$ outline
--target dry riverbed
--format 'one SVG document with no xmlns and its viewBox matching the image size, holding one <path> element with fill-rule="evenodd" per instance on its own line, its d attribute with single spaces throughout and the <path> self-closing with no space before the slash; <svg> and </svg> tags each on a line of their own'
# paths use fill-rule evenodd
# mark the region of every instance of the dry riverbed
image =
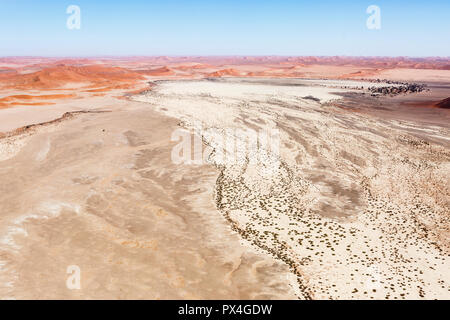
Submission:
<svg viewBox="0 0 450 320">
<path fill-rule="evenodd" d="M 72 113 L 59 121 L 46 122 L 3 137 L 0 142 L 0 298 L 29 299 L 67 298 L 160 299 L 346 299 L 371 298 L 375 299 L 450 298 L 450 187 L 448 181 L 450 170 L 449 122 L 435 121 L 419 123 L 409 118 L 378 116 L 373 112 L 346 107 L 346 94 L 360 95 L 375 84 L 370 82 L 284 79 L 206 79 L 183 81 L 160 81 L 146 92 L 132 96 L 130 101 L 108 97 L 85 99 L 59 111 L 91 111 L 83 113 Z M 246 161 L 234 163 L 219 162 L 213 151 L 203 164 L 175 164 L 172 160 L 173 132 L 180 128 L 188 129 L 214 150 L 219 146 L 218 136 L 232 136 L 236 129 L 279 130 L 280 153 L 255 163 L 251 151 Z M 81 271 L 81 290 L 67 289 L 67 266 L 77 265 Z M 0 110 L 11 119 L 21 118 L 16 112 Z M 29 118 L 36 109 L 24 109 Z"/>
</svg>

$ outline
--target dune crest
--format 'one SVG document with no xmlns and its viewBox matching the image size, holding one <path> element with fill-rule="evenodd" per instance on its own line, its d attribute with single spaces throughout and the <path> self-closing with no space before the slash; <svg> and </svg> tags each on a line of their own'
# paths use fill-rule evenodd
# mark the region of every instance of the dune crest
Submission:
<svg viewBox="0 0 450 320">
<path fill-rule="evenodd" d="M 232 68 L 227 68 L 229 69 L 224 69 L 213 72 L 207 75 L 210 77 L 215 77 L 232 76 L 241 76 L 242 74 L 238 71 Z"/>
<path fill-rule="evenodd" d="M 132 71 L 118 67 L 111 67 L 96 65 L 81 66 L 59 65 L 58 66 L 45 68 L 36 72 L 16 75 L 8 78 L 3 81 L 3 87 L 8 88 L 33 89 L 50 89 L 59 88 L 65 84 L 70 83 L 95 83 L 97 84 L 115 82 L 133 81 L 143 79 L 142 75 Z"/>
</svg>

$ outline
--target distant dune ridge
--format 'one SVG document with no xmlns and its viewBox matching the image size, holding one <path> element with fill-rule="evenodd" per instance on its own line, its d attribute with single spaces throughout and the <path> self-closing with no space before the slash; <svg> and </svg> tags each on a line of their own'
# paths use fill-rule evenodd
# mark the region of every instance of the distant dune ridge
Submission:
<svg viewBox="0 0 450 320">
<path fill-rule="evenodd" d="M 27 72 L 27 67 L 18 68 L 15 72 L 9 71 L 1 73 L 0 80 L 0 89 L 7 90 L 19 90 L 23 91 L 36 90 L 41 90 L 47 93 L 43 95 L 27 94 L 4 96 L 0 99 L 0 108 L 9 107 L 19 105 L 39 105 L 52 104 L 51 100 L 61 99 L 74 98 L 79 94 L 80 88 L 86 89 L 86 92 L 103 92 L 118 89 L 126 89 L 138 81 L 146 78 L 143 75 L 131 70 L 114 66 L 92 64 L 91 60 L 89 65 L 78 65 L 79 61 L 75 60 L 73 65 L 58 63 L 54 65 L 43 67 L 35 72 Z M 36 64 L 31 67 L 36 69 Z M 35 103 L 31 100 L 39 100 Z"/>
<path fill-rule="evenodd" d="M 61 64 L 50 67 L 31 73 L 17 74 L 7 79 L 6 87 L 13 87 L 27 89 L 48 89 L 57 88 L 67 83 L 91 82 L 98 83 L 113 81 L 126 81 L 142 79 L 142 75 L 132 71 L 118 67 L 113 67 L 97 65 L 76 66 Z"/>
<path fill-rule="evenodd" d="M 140 70 L 138 71 L 139 73 L 151 76 L 168 76 L 173 75 L 175 74 L 173 70 L 172 70 L 166 66 L 164 66 L 162 67 L 150 70 Z"/>
<path fill-rule="evenodd" d="M 418 69 L 425 79 L 449 79 L 450 58 L 431 57 L 427 58 L 389 57 L 343 57 L 339 56 L 323 57 L 304 56 L 300 57 L 258 56 L 222 56 L 204 57 L 196 56 L 176 57 L 160 56 L 156 57 L 71 58 L 11 57 L 0 58 L 0 90 L 7 90 L 0 99 L 0 109 L 20 105 L 38 105 L 53 104 L 54 100 L 104 95 L 107 91 L 125 90 L 129 93 L 143 90 L 148 87 L 148 80 L 169 79 L 186 79 L 240 77 L 270 78 L 351 79 L 391 79 L 414 78 Z M 31 90 L 45 90 L 45 95 L 39 96 L 34 92 L 20 98 L 16 93 L 10 94 L 11 89 L 21 92 Z M 446 109 L 445 103 L 435 106 Z"/>
<path fill-rule="evenodd" d="M 208 75 L 208 76 L 213 77 L 232 76 L 241 76 L 242 74 L 238 71 L 234 69 L 230 68 L 226 69 L 224 69 L 213 72 Z"/>
</svg>

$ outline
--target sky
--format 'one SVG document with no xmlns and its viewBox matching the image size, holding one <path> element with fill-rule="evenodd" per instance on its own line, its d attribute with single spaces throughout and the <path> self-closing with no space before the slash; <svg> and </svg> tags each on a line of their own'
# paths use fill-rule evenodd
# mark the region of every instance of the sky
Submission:
<svg viewBox="0 0 450 320">
<path fill-rule="evenodd" d="M 376 0 L 362 1 L 297 1 L 233 0 L 210 1 L 170 0 L 159 1 L 145 0 L 109 1 L 96 0 L 0 0 L 0 56 L 128 56 L 137 55 L 142 56 L 165 55 L 177 56 L 194 55 L 266 55 L 299 56 L 311 55 L 326 56 L 344 55 L 349 56 L 435 56 L 450 57 L 450 0 L 406 1 L 380 1 Z M 380 29 L 368 29 L 366 22 L 370 15 L 365 11 L 371 4 L 380 7 Z M 72 15 L 65 12 L 70 5 L 77 5 L 80 9 L 80 29 L 67 29 L 67 19 Z"/>
</svg>

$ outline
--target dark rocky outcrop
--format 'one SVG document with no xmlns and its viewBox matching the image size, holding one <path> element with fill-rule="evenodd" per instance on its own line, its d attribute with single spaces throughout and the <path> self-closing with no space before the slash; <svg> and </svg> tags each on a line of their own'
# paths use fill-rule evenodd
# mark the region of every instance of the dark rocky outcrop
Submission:
<svg viewBox="0 0 450 320">
<path fill-rule="evenodd" d="M 439 108 L 450 109 L 450 97 L 447 98 L 435 104 L 435 106 Z"/>
</svg>

